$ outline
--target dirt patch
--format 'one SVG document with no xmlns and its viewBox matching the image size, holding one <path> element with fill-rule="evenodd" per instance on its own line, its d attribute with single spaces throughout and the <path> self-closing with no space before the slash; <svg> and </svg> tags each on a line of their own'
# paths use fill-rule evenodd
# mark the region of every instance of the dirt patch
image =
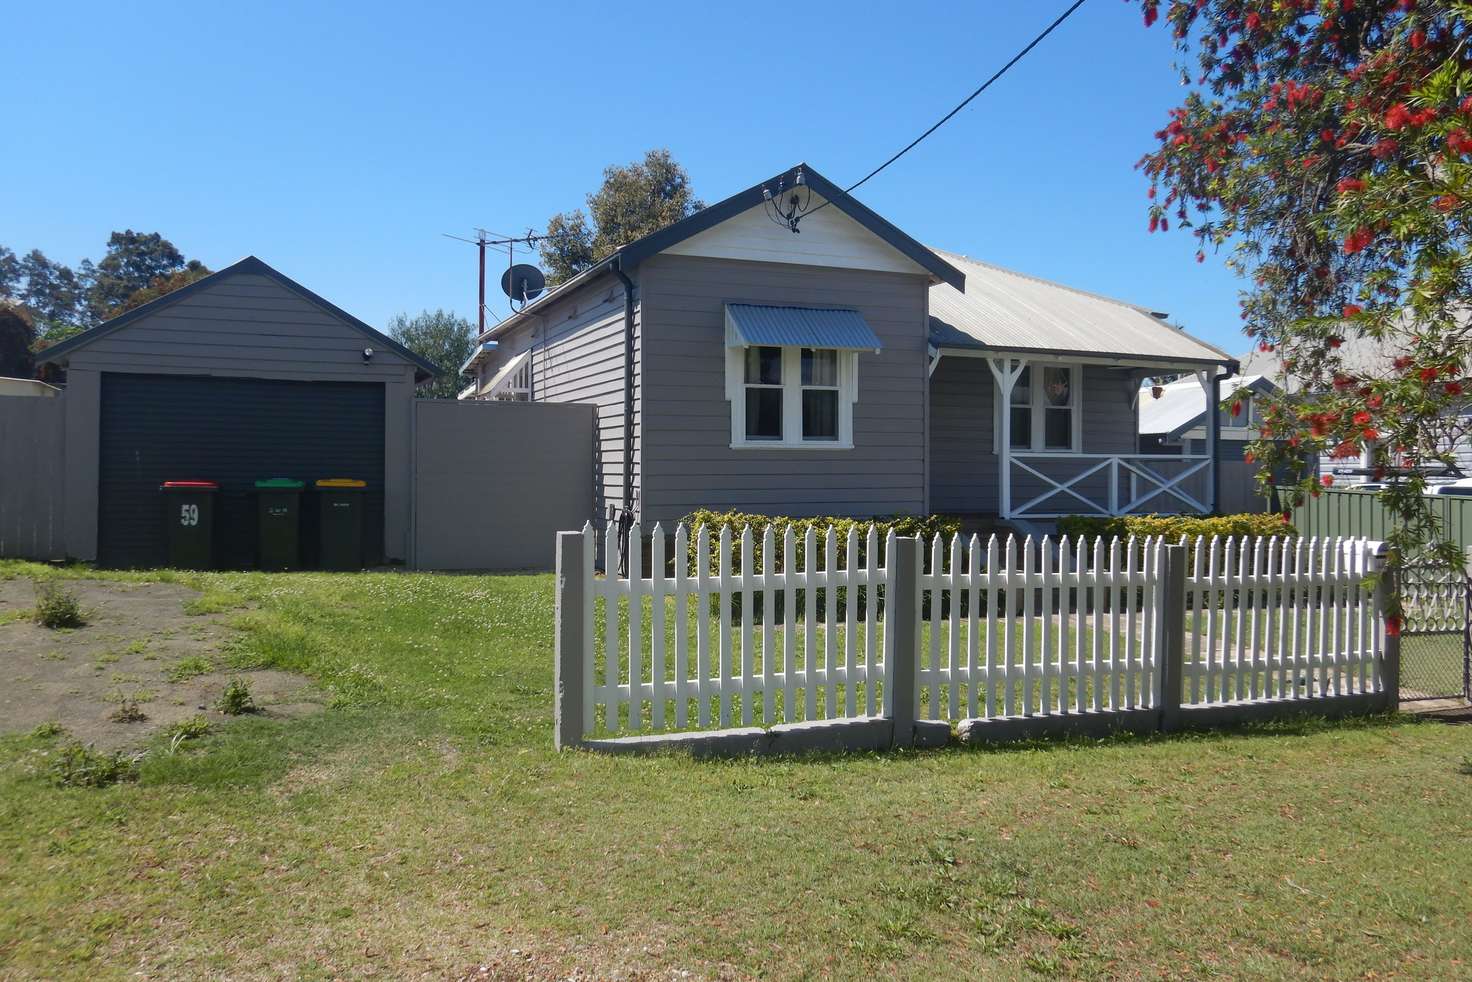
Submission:
<svg viewBox="0 0 1472 982">
<path fill-rule="evenodd" d="M 28 617 L 37 600 L 32 582 L 17 579 L 0 583 L 0 732 L 26 732 L 47 721 L 61 724 L 75 738 L 109 749 L 142 743 L 155 729 L 201 713 L 218 722 L 228 719 L 213 708 L 231 677 L 247 678 L 255 701 L 266 716 L 296 717 L 321 709 L 322 700 L 305 677 L 274 670 L 230 671 L 225 646 L 234 633 L 220 613 L 188 614 L 185 607 L 201 594 L 177 584 L 67 581 L 63 585 L 78 598 L 88 623 L 77 629 L 49 630 Z M 113 718 L 125 701 L 134 702 L 145 718 L 128 722 Z"/>
</svg>

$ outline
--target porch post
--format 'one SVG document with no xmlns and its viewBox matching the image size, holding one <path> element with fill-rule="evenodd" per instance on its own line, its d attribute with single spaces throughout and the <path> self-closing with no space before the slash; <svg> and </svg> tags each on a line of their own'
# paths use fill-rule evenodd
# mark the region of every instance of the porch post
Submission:
<svg viewBox="0 0 1472 982">
<path fill-rule="evenodd" d="M 1219 464 L 1220 420 L 1219 409 L 1221 377 L 1214 366 L 1209 370 L 1195 373 L 1198 381 L 1204 391 L 1207 409 L 1206 424 L 1206 449 L 1208 457 L 1208 478 L 1206 492 L 1206 503 L 1210 513 L 1216 514 L 1220 498 Z"/>
<path fill-rule="evenodd" d="M 999 418 L 994 432 L 999 443 L 997 450 L 999 465 L 999 508 L 1000 518 L 1011 518 L 1010 455 L 1010 397 L 1025 363 L 1019 358 L 1015 372 L 1013 368 L 1013 359 L 1009 358 L 988 358 L 988 363 L 1000 394 Z"/>
</svg>

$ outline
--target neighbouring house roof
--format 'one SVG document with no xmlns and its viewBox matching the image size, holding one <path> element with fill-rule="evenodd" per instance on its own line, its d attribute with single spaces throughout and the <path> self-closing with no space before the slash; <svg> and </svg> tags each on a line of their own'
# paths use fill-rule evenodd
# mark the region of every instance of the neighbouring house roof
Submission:
<svg viewBox="0 0 1472 982">
<path fill-rule="evenodd" d="M 1160 398 L 1154 398 L 1148 388 L 1142 389 L 1139 398 L 1139 415 L 1138 432 L 1143 435 L 1158 435 L 1168 441 L 1175 441 L 1188 431 L 1204 424 L 1207 418 L 1206 405 L 1206 392 L 1194 376 L 1164 384 Z M 1271 391 L 1275 386 L 1269 377 L 1261 374 L 1235 377 L 1221 380 L 1220 391 L 1223 398 L 1245 389 L 1257 392 Z"/>
<path fill-rule="evenodd" d="M 791 188 L 800 172 L 803 182 L 830 205 L 844 213 L 930 274 L 936 282 L 947 283 L 959 289 L 965 286 L 965 275 L 951 263 L 874 212 L 804 162 L 786 171 L 703 209 L 689 217 L 625 245 L 488 330 L 482 338 L 498 337 L 578 287 L 616 267 L 627 272 L 643 261 L 677 244 L 763 203 L 765 191 L 779 184 Z"/>
<path fill-rule="evenodd" d="M 1236 361 L 1224 352 L 1163 321 L 1147 309 L 1005 269 L 958 254 L 932 250 L 965 273 L 964 285 L 940 284 L 930 288 L 930 344 L 937 349 L 991 349 L 1003 351 L 1071 354 L 1181 365 L 1234 365 Z"/>
<path fill-rule="evenodd" d="M 0 395 L 16 397 L 54 397 L 60 394 L 60 389 L 39 380 L 9 377 L 0 377 Z"/>
<path fill-rule="evenodd" d="M 849 309 L 829 309 L 741 304 L 727 304 L 727 346 L 761 345 L 818 347 L 834 349 L 879 351 L 882 346 L 880 340 L 858 311 Z"/>
<path fill-rule="evenodd" d="M 244 273 L 265 276 L 277 282 L 368 337 L 376 345 L 391 350 L 416 366 L 416 381 L 424 381 L 442 374 L 442 369 L 381 332 L 283 274 L 254 256 L 248 256 L 236 262 L 189 284 L 133 309 L 41 351 L 36 358 L 39 363 L 61 362 L 73 352 L 185 298 L 210 288 L 228 277 Z"/>
</svg>

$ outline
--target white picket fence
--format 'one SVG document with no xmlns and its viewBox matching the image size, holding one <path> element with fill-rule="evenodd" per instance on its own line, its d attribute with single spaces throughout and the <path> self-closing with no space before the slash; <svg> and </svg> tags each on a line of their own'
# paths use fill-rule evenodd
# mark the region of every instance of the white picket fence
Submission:
<svg viewBox="0 0 1472 982">
<path fill-rule="evenodd" d="M 932 540 L 909 585 L 894 583 L 895 536 L 850 531 L 847 537 L 762 533 L 696 530 L 693 563 L 688 529 L 678 525 L 670 557 L 661 525 L 645 544 L 637 524 L 628 532 L 633 553 L 625 575 L 596 576 L 593 529 L 581 532 L 580 601 L 581 732 L 587 736 L 889 716 L 896 662 L 914 673 L 914 718 L 983 720 L 1151 709 L 1160 705 L 1166 546 L 1185 544 L 1184 636 L 1173 643 L 1182 680 L 1181 704 L 1189 707 L 1380 692 L 1380 616 L 1366 581 L 1380 546 L 1363 540 L 1095 540 L 970 539 Z M 914 617 L 898 650 L 888 604 L 902 586 L 915 591 Z M 616 531 L 608 529 L 603 555 L 617 556 Z"/>
<path fill-rule="evenodd" d="M 675 532 L 673 574 L 666 572 L 666 535 L 660 524 L 653 529 L 646 561 L 639 524 L 631 527 L 628 541 L 636 547 L 624 575 L 593 579 L 593 532 L 584 528 L 584 566 L 593 586 L 585 601 L 585 637 L 592 641 L 584 672 L 586 730 L 631 731 L 698 726 L 789 722 L 877 715 L 884 710 L 884 633 L 878 610 L 887 581 L 875 528 L 871 525 L 862 545 L 867 562 L 859 563 L 860 538 L 852 529 L 840 548 L 833 528 L 823 537 L 823 568 L 817 568 L 818 539 L 810 528 L 803 543 L 804 567 L 797 568 L 797 540 L 790 526 L 778 545 L 770 526 L 760 536 L 763 564 L 754 561 L 756 539 L 749 527 L 739 537 L 741 564 L 733 563 L 731 530 L 723 527 L 716 542 L 718 565 L 712 573 L 710 529 L 697 530 L 694 571 L 689 566 L 689 532 L 682 523 Z M 608 529 L 604 555 L 619 554 L 614 529 Z M 602 600 L 601 631 L 595 623 L 595 604 Z"/>
<path fill-rule="evenodd" d="M 1082 540 L 999 540 L 993 535 L 984 548 L 974 536 L 964 550 L 958 536 L 949 545 L 949 564 L 939 536 L 931 543 L 929 567 L 921 574 L 920 588 L 929 600 L 928 643 L 921 644 L 918 677 L 922 715 L 933 719 L 992 718 L 1140 708 L 1156 705 L 1159 687 L 1153 659 L 1162 539 L 1095 540 L 1091 551 Z"/>
<path fill-rule="evenodd" d="M 1303 699 L 1382 691 L 1377 667 L 1381 652 L 1380 624 L 1372 590 L 1366 587 L 1380 543 L 1339 538 L 1256 539 L 1196 540 L 1189 560 L 1186 593 L 1189 601 L 1183 705 L 1194 705 L 1274 699 Z"/>
</svg>

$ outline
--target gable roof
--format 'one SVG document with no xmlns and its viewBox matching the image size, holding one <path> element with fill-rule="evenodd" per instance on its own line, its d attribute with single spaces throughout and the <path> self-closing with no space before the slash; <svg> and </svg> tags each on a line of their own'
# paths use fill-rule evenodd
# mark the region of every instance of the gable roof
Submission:
<svg viewBox="0 0 1472 982">
<path fill-rule="evenodd" d="M 939 282 L 964 290 L 965 274 L 951 263 L 877 214 L 805 163 L 800 164 L 708 207 L 684 219 L 618 248 L 612 253 L 489 329 L 483 337 L 493 337 L 507 331 L 551 302 L 567 295 L 570 290 L 616 267 L 627 272 L 642 262 L 685 240 L 762 204 L 765 199 L 765 191 L 779 182 L 785 187 L 794 187 L 800 173 L 803 184 L 883 241 L 932 275 Z"/>
<path fill-rule="evenodd" d="M 1206 417 L 1206 393 L 1195 377 L 1187 377 L 1164 385 L 1159 399 L 1152 397 L 1146 390 L 1142 390 L 1139 402 L 1138 433 L 1148 435 L 1160 435 L 1169 442 L 1178 439 L 1185 433 L 1204 424 Z M 1268 376 L 1258 374 L 1223 379 L 1220 383 L 1221 394 L 1224 398 L 1240 391 L 1267 392 L 1275 390 L 1276 386 Z"/>
<path fill-rule="evenodd" d="M 1173 364 L 1234 365 L 1236 361 L 1224 352 L 1165 322 L 1146 308 L 1016 272 L 958 254 L 933 250 L 966 273 L 964 287 L 942 284 L 930 288 L 930 344 L 938 348 L 984 348 L 1004 351 L 1062 353 Z"/>
<path fill-rule="evenodd" d="M 416 367 L 416 383 L 443 374 L 443 370 L 396 341 L 313 292 L 252 255 L 80 333 L 38 353 L 37 363 L 53 363 L 65 358 L 73 352 L 160 310 L 220 283 L 228 277 L 245 273 L 265 276 L 296 293 L 380 345 L 406 359 Z"/>
</svg>

